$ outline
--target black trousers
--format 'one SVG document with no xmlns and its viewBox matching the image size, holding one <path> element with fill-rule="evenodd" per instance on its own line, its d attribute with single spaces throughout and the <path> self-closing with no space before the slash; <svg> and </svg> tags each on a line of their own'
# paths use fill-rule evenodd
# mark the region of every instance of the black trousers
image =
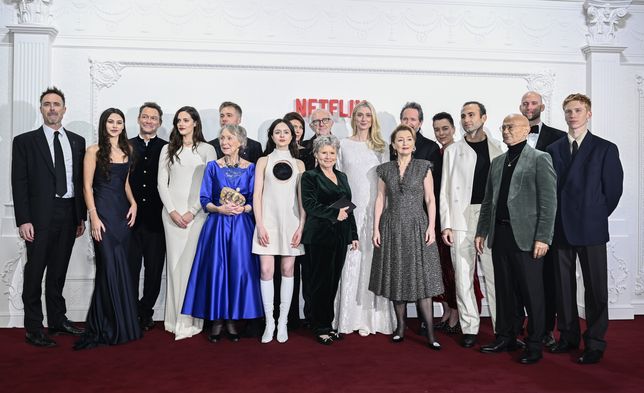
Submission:
<svg viewBox="0 0 644 393">
<path fill-rule="evenodd" d="M 517 328 L 518 311 L 522 302 L 527 312 L 528 320 L 526 346 L 529 351 L 542 351 L 542 339 L 545 332 L 545 313 L 543 279 L 543 258 L 532 259 L 532 251 L 521 251 L 517 245 L 510 224 L 497 222 L 495 228 L 495 236 L 492 251 L 494 270 L 496 298 L 496 331 L 497 337 L 511 342 L 515 339 L 519 332 Z"/>
<path fill-rule="evenodd" d="M 334 301 L 338 286 L 347 251 L 347 244 L 339 238 L 336 243 L 331 245 L 327 244 L 317 244 L 305 245 L 305 250 L 308 257 L 308 266 L 310 274 L 308 282 L 310 288 L 311 304 L 311 325 L 316 335 L 328 333 L 332 328 L 332 322 L 334 318 Z"/>
<path fill-rule="evenodd" d="M 556 294 L 556 281 L 555 274 L 554 251 L 550 249 L 543 258 L 543 277 L 544 289 L 545 311 L 545 332 L 552 332 L 555 326 L 557 309 Z"/>
<path fill-rule="evenodd" d="M 76 229 L 78 224 L 75 219 L 76 215 L 74 211 L 74 198 L 65 199 L 56 198 L 54 204 L 53 217 L 48 227 L 34 227 L 34 242 L 26 242 L 27 260 L 24 269 L 22 300 L 24 305 L 24 326 L 28 332 L 36 332 L 43 328 L 43 313 L 41 300 L 42 292 L 42 282 L 45 270 L 47 270 L 45 281 L 45 298 L 47 313 L 47 322 L 49 327 L 59 327 L 66 319 L 66 307 L 65 300 L 62 294 L 71 255 L 76 236 Z"/>
<path fill-rule="evenodd" d="M 587 328 L 583 336 L 586 349 L 605 351 L 606 344 L 604 337 L 608 327 L 608 299 L 607 256 L 605 244 L 590 246 L 571 246 L 559 241 L 555 246 L 555 274 L 557 289 L 557 310 L 558 316 L 557 325 L 560 332 L 560 338 L 565 340 L 574 345 L 579 344 L 580 338 L 580 328 L 576 297 L 577 288 L 576 283 L 576 259 L 579 258 L 585 289 L 584 297 Z"/>
<path fill-rule="evenodd" d="M 138 293 L 141 267 L 144 266 L 144 274 L 143 295 L 138 302 L 138 314 L 140 318 L 151 318 L 153 315 L 153 308 L 160 292 L 162 276 L 165 259 L 166 249 L 165 236 L 163 231 L 160 232 L 151 230 L 143 225 L 139 225 L 132 232 L 128 256 L 135 293 Z"/>
</svg>

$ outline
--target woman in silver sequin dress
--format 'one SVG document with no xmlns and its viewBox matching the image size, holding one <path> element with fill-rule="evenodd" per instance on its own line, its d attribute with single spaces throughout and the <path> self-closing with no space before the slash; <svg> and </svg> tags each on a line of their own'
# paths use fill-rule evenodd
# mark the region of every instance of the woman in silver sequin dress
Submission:
<svg viewBox="0 0 644 393">
<path fill-rule="evenodd" d="M 397 324 L 391 341 L 398 343 L 403 341 L 405 329 L 405 311 L 407 302 L 416 302 L 418 311 L 426 321 L 433 321 L 432 296 L 443 294 L 443 287 L 439 256 L 435 240 L 435 214 L 436 210 L 430 161 L 412 159 L 415 141 L 415 132 L 407 126 L 399 125 L 391 135 L 391 142 L 397 155 L 397 160 L 382 164 L 377 167 L 378 180 L 378 191 L 374 211 L 374 227 L 373 238 L 374 250 L 369 289 L 378 295 L 388 298 L 394 302 Z M 435 340 L 430 323 L 426 333 L 430 349 L 439 350 L 441 345 Z M 423 208 L 423 202 L 427 208 L 427 214 Z"/>
</svg>

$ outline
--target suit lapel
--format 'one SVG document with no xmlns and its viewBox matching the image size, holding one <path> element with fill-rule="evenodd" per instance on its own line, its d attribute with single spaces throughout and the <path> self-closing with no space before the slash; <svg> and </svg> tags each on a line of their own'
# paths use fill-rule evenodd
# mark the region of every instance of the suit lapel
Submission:
<svg viewBox="0 0 644 393">
<path fill-rule="evenodd" d="M 65 129 L 65 132 L 67 136 L 68 140 L 70 144 L 72 155 L 72 182 L 76 181 L 79 171 L 79 165 L 83 165 L 80 161 L 79 153 L 76 138 L 69 131 Z"/>
<path fill-rule="evenodd" d="M 50 171 L 55 175 L 55 171 L 51 154 L 45 134 L 42 126 L 35 135 L 35 143 L 40 151 Z"/>
<path fill-rule="evenodd" d="M 528 145 L 526 145 L 521 152 L 512 175 L 509 188 L 508 195 L 508 202 L 513 199 L 517 196 L 521 188 L 522 180 L 526 167 L 526 162 L 533 161 L 528 159 L 529 156 L 532 152 L 528 149 L 533 149 Z"/>
</svg>

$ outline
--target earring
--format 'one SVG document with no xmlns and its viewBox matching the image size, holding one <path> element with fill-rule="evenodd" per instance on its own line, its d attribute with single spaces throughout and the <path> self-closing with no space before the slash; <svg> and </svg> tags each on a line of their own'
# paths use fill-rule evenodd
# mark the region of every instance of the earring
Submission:
<svg viewBox="0 0 644 393">
<path fill-rule="evenodd" d="M 412 152 L 415 152 L 416 151 L 416 147 L 415 146 L 412 150 Z"/>
</svg>

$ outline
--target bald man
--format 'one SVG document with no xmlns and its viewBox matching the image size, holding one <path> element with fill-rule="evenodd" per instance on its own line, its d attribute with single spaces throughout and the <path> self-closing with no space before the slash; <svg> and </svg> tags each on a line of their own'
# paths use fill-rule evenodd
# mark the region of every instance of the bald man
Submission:
<svg viewBox="0 0 644 393">
<path fill-rule="evenodd" d="M 519 108 L 520 112 L 529 120 L 530 128 L 530 133 L 527 139 L 527 144 L 536 149 L 545 152 L 549 145 L 566 135 L 564 131 L 550 127 L 542 122 L 541 115 L 545 109 L 542 96 L 538 93 L 534 91 L 528 91 L 522 96 Z M 544 281 L 545 305 L 545 320 L 546 332 L 543 339 L 544 345 L 551 347 L 556 344 L 553 332 L 555 326 L 556 316 L 556 291 L 553 252 L 548 252 L 544 257 L 543 277 Z"/>
<path fill-rule="evenodd" d="M 519 303 L 523 300 L 528 316 L 528 334 L 525 351 L 518 361 L 523 364 L 534 364 L 542 358 L 542 338 L 545 330 L 544 315 L 545 310 L 542 274 L 544 257 L 553 238 L 557 199 L 556 178 L 550 155 L 532 148 L 527 143 L 530 126 L 527 118 L 519 113 L 506 116 L 501 129 L 504 143 L 508 146 L 508 151 L 494 159 L 490 166 L 490 173 L 487 179 L 485 196 L 481 207 L 474 245 L 478 253 L 483 253 L 485 239 L 491 249 L 494 268 L 497 318 L 495 341 L 480 348 L 482 353 L 496 353 L 518 349 L 516 342 L 517 333 L 516 312 Z"/>
</svg>

